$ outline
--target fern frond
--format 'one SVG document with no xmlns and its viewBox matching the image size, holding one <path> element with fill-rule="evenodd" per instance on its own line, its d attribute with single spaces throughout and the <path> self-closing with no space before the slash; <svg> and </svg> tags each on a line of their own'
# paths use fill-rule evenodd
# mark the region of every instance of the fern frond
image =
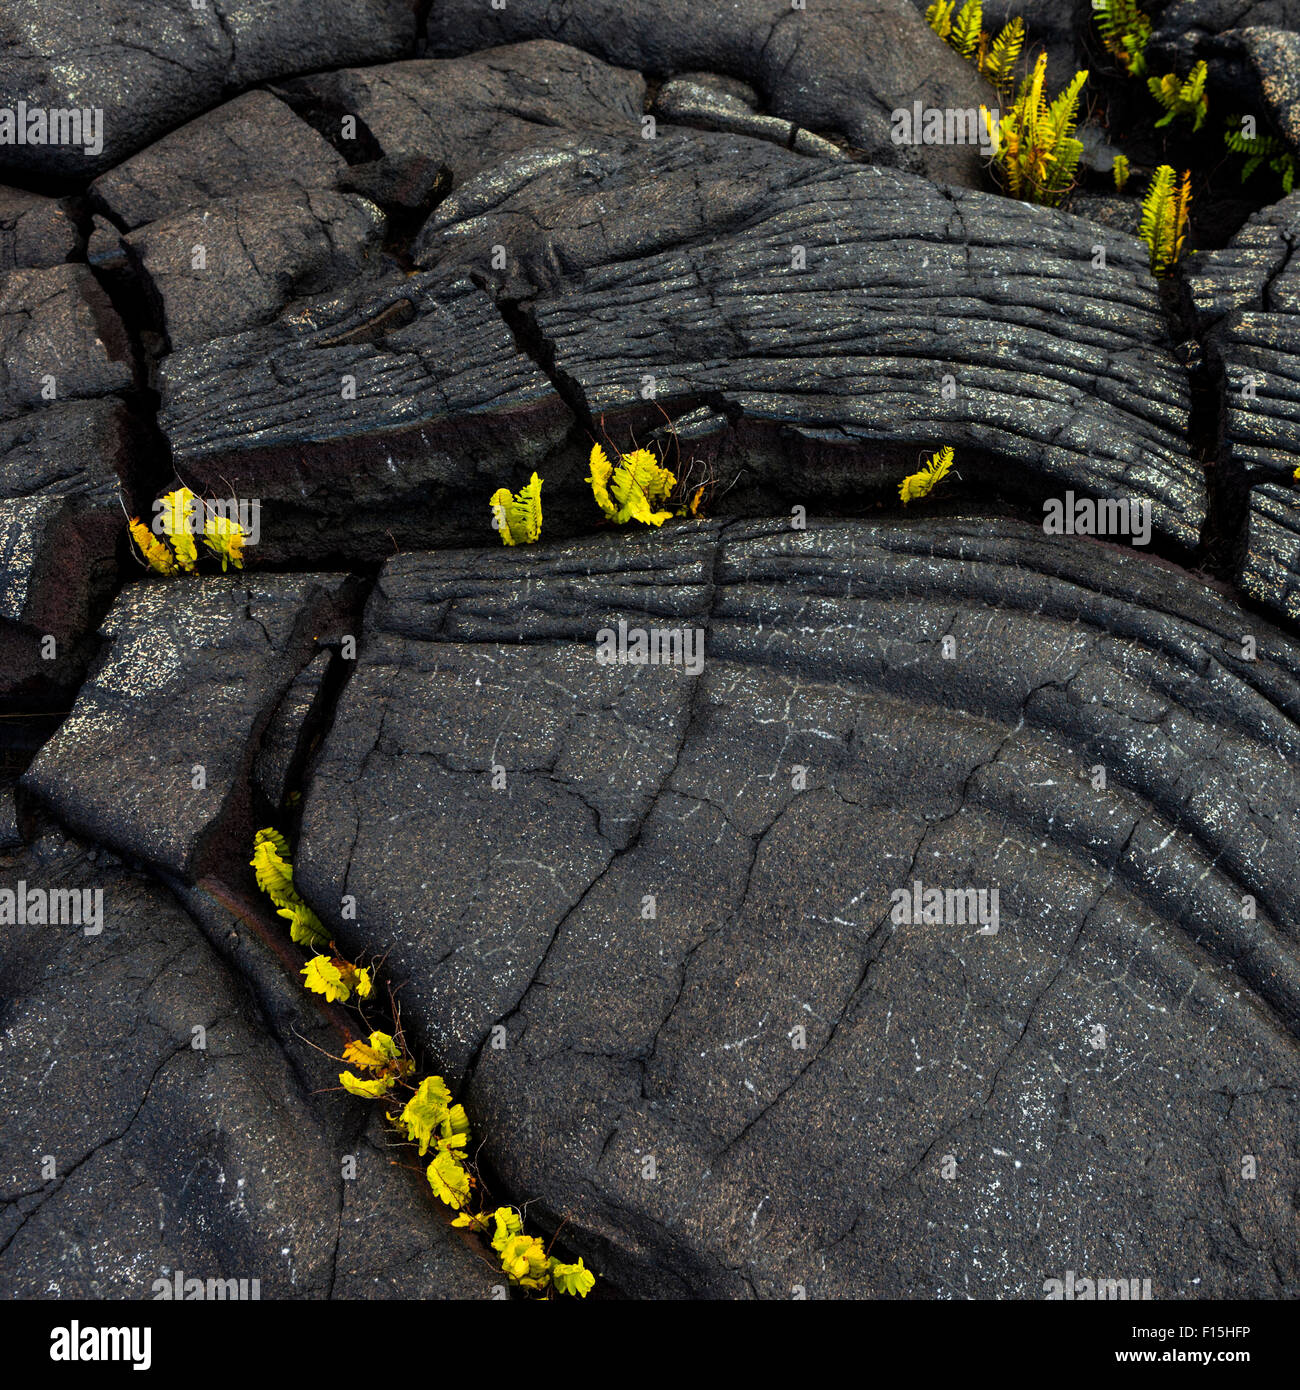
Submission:
<svg viewBox="0 0 1300 1390">
<path fill-rule="evenodd" d="M 666 503 L 677 484 L 676 476 L 661 466 L 649 449 L 637 449 L 630 454 L 620 455 L 617 466 L 612 465 L 600 445 L 594 445 L 590 454 L 591 473 L 587 480 L 592 486 L 594 498 L 607 517 L 620 526 L 631 520 L 658 527 L 673 516 L 672 511 L 656 509 L 656 504 Z"/>
<path fill-rule="evenodd" d="M 1192 196 L 1190 170 L 1184 172 L 1183 177 L 1177 189 L 1171 214 L 1171 223 L 1167 245 L 1167 266 L 1172 267 L 1180 259 L 1184 244 Z"/>
<path fill-rule="evenodd" d="M 980 67 L 982 73 L 997 90 L 1004 91 L 1010 88 L 1016 64 L 1022 51 L 1025 35 L 1023 18 L 1015 17 L 1001 30 L 988 48 Z"/>
<path fill-rule="evenodd" d="M 1056 201 L 1072 187 L 1083 150 L 1082 142 L 1072 137 L 1066 137 L 1059 142 L 1054 151 L 1054 156 L 1048 168 L 1044 187 L 1045 201 Z"/>
<path fill-rule="evenodd" d="M 1147 80 L 1148 88 L 1152 96 L 1169 114 L 1154 124 L 1159 127 L 1172 121 L 1180 87 L 1179 79 L 1173 74 L 1167 74 L 1161 78 L 1151 77 Z"/>
<path fill-rule="evenodd" d="M 1122 154 L 1116 154 L 1114 158 L 1113 171 L 1114 184 L 1117 192 L 1122 192 L 1128 180 L 1130 169 L 1129 159 Z"/>
<path fill-rule="evenodd" d="M 277 908 L 287 908 L 301 901 L 294 886 L 287 842 L 279 832 L 270 827 L 256 832 L 254 843 L 254 856 L 250 862 L 259 888 L 269 896 Z"/>
<path fill-rule="evenodd" d="M 129 533 L 151 571 L 158 574 L 170 577 L 178 574 L 178 568 L 175 558 L 166 543 L 154 535 L 141 521 L 138 517 L 131 517 L 128 522 Z"/>
<path fill-rule="evenodd" d="M 193 573 L 197 566 L 197 549 L 194 539 L 195 518 L 197 510 L 197 497 L 188 487 L 182 487 L 166 494 L 161 498 L 163 523 L 163 528 L 168 537 L 180 568 L 188 573 Z"/>
<path fill-rule="evenodd" d="M 1150 248 L 1154 246 L 1163 212 L 1172 190 L 1174 172 L 1171 166 L 1161 165 L 1157 169 L 1150 182 L 1143 200 L 1139 223 L 1139 236 Z"/>
<path fill-rule="evenodd" d="M 594 1286 L 596 1276 L 579 1261 L 568 1265 L 549 1255 L 541 1239 L 525 1235 L 522 1215 L 513 1208 L 471 1210 L 469 1205 L 478 1181 L 470 1169 L 470 1121 L 463 1105 L 456 1103 L 442 1076 L 427 1076 L 416 1087 L 400 1113 L 386 1112 L 388 1120 L 422 1157 L 433 1151 L 425 1174 L 434 1195 L 457 1212 L 453 1225 L 474 1230 L 489 1239 L 510 1282 L 540 1295 L 559 1294 L 585 1298 Z M 371 1030 L 367 1042 L 352 1036 L 345 1046 L 341 1062 L 357 1070 L 337 1074 L 343 1091 L 368 1101 L 386 1100 L 397 1084 L 416 1070 L 399 1035 Z M 376 986 L 370 970 L 320 948 L 329 944 L 295 933 L 293 939 L 316 950 L 300 972 L 306 989 L 323 996 L 328 1003 L 345 1005 L 371 998 Z M 260 887 L 283 907 L 279 915 L 294 918 L 294 902 L 310 915 L 293 888 L 289 846 L 284 836 L 269 826 L 255 833 L 253 862 Z"/>
<path fill-rule="evenodd" d="M 286 918 L 290 924 L 290 937 L 295 943 L 319 950 L 329 944 L 329 936 L 319 918 L 305 902 L 299 900 L 277 910 L 277 915 Z"/>
<path fill-rule="evenodd" d="M 1087 70 L 1076 73 L 1070 84 L 1053 101 L 1050 108 L 1050 115 L 1053 132 L 1058 140 L 1065 139 L 1072 133 L 1077 121 L 1078 107 L 1082 89 L 1089 75 Z"/>
<path fill-rule="evenodd" d="M 1241 173 L 1243 183 L 1267 162 L 1268 167 L 1280 176 L 1284 193 L 1289 194 L 1294 187 L 1296 171 L 1296 158 L 1278 139 L 1271 135 L 1247 136 L 1242 130 L 1243 120 L 1241 116 L 1228 117 L 1224 138 L 1227 148 L 1232 152 L 1247 157 Z"/>
<path fill-rule="evenodd" d="M 1174 74 L 1167 74 L 1160 78 L 1148 78 L 1148 88 L 1154 98 L 1167 113 L 1153 124 L 1158 128 L 1168 125 L 1179 116 L 1188 116 L 1194 119 L 1193 131 L 1199 130 L 1208 113 L 1208 98 L 1205 91 L 1208 70 L 1205 60 L 1200 60 L 1186 80 L 1182 81 Z"/>
<path fill-rule="evenodd" d="M 1150 18 L 1137 7 L 1136 0 L 1091 0 L 1096 22 L 1105 47 L 1130 76 L 1141 76 L 1146 72 L 1145 53 L 1152 27 Z"/>
<path fill-rule="evenodd" d="M 489 500 L 494 525 L 505 545 L 531 544 L 538 539 L 542 525 L 542 513 L 540 491 L 543 481 L 534 471 L 528 484 L 513 496 L 507 488 L 498 489 Z"/>
<path fill-rule="evenodd" d="M 243 548 L 245 541 L 245 534 L 240 524 L 224 516 L 214 514 L 206 519 L 203 531 L 203 541 L 206 548 L 221 561 L 223 574 L 231 563 L 238 569 L 243 569 Z"/>
<path fill-rule="evenodd" d="M 948 37 L 949 44 L 963 57 L 969 60 L 975 60 L 979 48 L 982 31 L 982 0 L 965 0 Z"/>
<path fill-rule="evenodd" d="M 1194 131 L 1199 130 L 1208 112 L 1208 98 L 1205 91 L 1208 72 L 1206 60 L 1200 60 L 1194 67 L 1180 93 L 1180 101 L 1194 113 Z"/>
<path fill-rule="evenodd" d="M 925 16 L 927 24 L 940 37 L 946 40 L 951 32 L 956 0 L 936 0 L 928 8 Z"/>
<path fill-rule="evenodd" d="M 1185 173 L 1181 182 L 1176 184 L 1176 174 L 1171 166 L 1161 164 L 1153 176 L 1143 201 L 1138 234 L 1147 246 L 1153 274 L 1162 275 L 1176 264 L 1182 252 L 1192 197 L 1190 171 Z"/>
<path fill-rule="evenodd" d="M 954 460 L 954 449 L 950 446 L 943 446 L 932 455 L 918 472 L 907 476 L 899 486 L 900 500 L 906 505 L 911 501 L 926 497 L 933 489 L 950 471 Z"/>
</svg>

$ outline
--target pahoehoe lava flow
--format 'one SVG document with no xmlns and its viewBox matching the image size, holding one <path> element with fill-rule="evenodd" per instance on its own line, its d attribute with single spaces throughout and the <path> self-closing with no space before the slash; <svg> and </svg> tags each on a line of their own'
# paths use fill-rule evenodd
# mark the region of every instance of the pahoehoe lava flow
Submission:
<svg viewBox="0 0 1300 1390">
<path fill-rule="evenodd" d="M 1294 0 L 956 0 L 508 0 L 167 0 L 6 0 L 0 24 L 0 1286 L 5 1299 L 471 1300 L 792 1300 L 1294 1299 L 1300 1295 L 1300 194 L 1300 5 Z"/>
</svg>

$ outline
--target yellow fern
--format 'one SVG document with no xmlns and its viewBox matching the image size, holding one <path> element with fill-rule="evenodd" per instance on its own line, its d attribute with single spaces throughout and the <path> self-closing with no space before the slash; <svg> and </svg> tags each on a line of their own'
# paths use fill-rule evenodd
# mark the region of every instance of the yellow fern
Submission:
<svg viewBox="0 0 1300 1390">
<path fill-rule="evenodd" d="M 648 449 L 638 449 L 629 454 L 620 455 L 616 468 L 599 445 L 593 445 L 590 457 L 591 472 L 586 480 L 591 484 L 595 500 L 607 517 L 620 526 L 631 520 L 658 527 L 673 516 L 673 511 L 658 509 L 656 505 L 666 502 L 677 484 L 676 476 L 662 466 Z"/>
<path fill-rule="evenodd" d="M 956 0 L 935 0 L 926 11 L 926 22 L 939 37 L 947 40 L 952 29 Z"/>
<path fill-rule="evenodd" d="M 976 61 L 982 35 L 982 0 L 966 0 L 951 28 L 947 41 L 961 56 L 971 61 Z"/>
<path fill-rule="evenodd" d="M 363 1099 L 382 1099 L 397 1081 L 395 1076 L 381 1076 L 370 1078 L 361 1078 L 350 1072 L 344 1071 L 339 1074 L 340 1083 L 346 1091 Z"/>
<path fill-rule="evenodd" d="M 394 1038 L 389 1034 L 379 1031 L 372 1031 L 367 1042 L 353 1040 L 346 1045 L 343 1055 L 345 1061 L 365 1071 L 376 1073 L 403 1073 L 409 1070 L 412 1064 L 403 1056 Z"/>
<path fill-rule="evenodd" d="M 300 900 L 293 883 L 288 845 L 283 835 L 272 828 L 264 828 L 257 832 L 254 839 L 254 854 L 250 864 L 253 868 L 258 887 L 270 897 L 277 908 L 284 908 Z"/>
<path fill-rule="evenodd" d="M 989 134 L 995 160 L 1009 195 L 1051 206 L 1056 205 L 1072 185 L 1083 147 L 1074 135 L 1082 89 L 1088 77 L 1087 71 L 1078 72 L 1067 87 L 1049 104 L 1044 95 L 1047 55 L 1041 52 L 1031 73 L 1025 77 L 1010 108 L 996 122 L 987 108 L 981 107 L 981 117 Z"/>
<path fill-rule="evenodd" d="M 260 889 L 267 894 L 278 909 L 278 914 L 290 921 L 292 941 L 318 950 L 328 944 L 328 933 L 312 909 L 304 902 L 294 886 L 287 842 L 279 832 L 271 828 L 264 828 L 256 833 L 254 841 L 254 856 L 250 862 Z"/>
<path fill-rule="evenodd" d="M 904 505 L 927 496 L 952 468 L 955 453 L 951 446 L 943 446 L 932 455 L 918 472 L 910 475 L 904 479 L 899 488 L 900 497 Z"/>
<path fill-rule="evenodd" d="M 182 487 L 164 495 L 162 500 L 163 531 L 168 537 L 180 568 L 188 573 L 194 572 L 197 566 L 197 549 L 193 534 L 197 504 L 196 496 L 188 487 Z"/>
<path fill-rule="evenodd" d="M 430 1154 L 426 1177 L 433 1195 L 456 1212 L 452 1225 L 472 1229 L 489 1238 L 510 1283 L 541 1296 L 556 1294 L 586 1298 L 597 1278 L 580 1260 L 568 1264 L 549 1255 L 541 1240 L 524 1232 L 522 1216 L 512 1208 L 472 1211 L 471 1202 L 477 1182 L 467 1163 L 471 1127 L 464 1107 L 456 1103 L 443 1077 L 425 1076 L 398 1113 L 388 1113 L 388 1119 L 423 1156 Z M 354 1038 L 346 1043 L 341 1061 L 357 1070 L 338 1073 L 341 1088 L 362 1100 L 386 1100 L 397 1086 L 411 1090 L 407 1077 L 415 1068 L 399 1037 L 374 1029 L 365 1041 Z M 288 917 L 301 901 L 293 884 L 289 845 L 282 834 L 270 827 L 256 832 L 252 862 L 259 886 Z M 335 955 L 317 954 L 307 961 L 301 972 L 307 988 L 336 1004 L 369 997 L 374 988 L 368 971 Z M 642 480 L 652 493 L 665 487 L 663 480 L 647 475 Z"/>
<path fill-rule="evenodd" d="M 513 496 L 507 488 L 498 489 L 489 500 L 494 526 L 505 545 L 531 544 L 539 538 L 542 525 L 542 511 L 540 492 L 544 480 L 534 471 L 528 484 Z"/>
<path fill-rule="evenodd" d="M 1180 258 L 1185 238 L 1190 205 L 1192 201 L 1190 171 L 1184 173 L 1181 183 L 1176 183 L 1176 174 L 1171 166 L 1161 164 L 1155 172 L 1143 201 L 1138 234 L 1148 248 L 1152 274 L 1162 275 L 1168 272 Z"/>
<path fill-rule="evenodd" d="M 368 998 L 372 991 L 372 984 L 369 971 L 337 957 L 330 957 L 322 954 L 311 958 L 300 973 L 305 977 L 305 988 L 324 996 L 328 1002 L 347 1002 L 355 992 L 359 998 Z"/>
<path fill-rule="evenodd" d="M 208 550 L 221 561 L 223 574 L 231 563 L 238 569 L 243 569 L 243 548 L 245 541 L 245 534 L 239 523 L 219 514 L 214 514 L 207 517 L 204 524 L 203 541 Z"/>
<path fill-rule="evenodd" d="M 130 517 L 128 524 L 129 534 L 152 572 L 169 577 L 178 574 L 178 567 L 174 556 L 167 544 L 156 537 L 141 521 L 139 517 Z"/>
<path fill-rule="evenodd" d="M 985 45 L 980 64 L 980 71 L 999 92 L 1007 92 L 1012 84 L 1015 66 L 1021 54 L 1025 36 L 1024 21 L 1019 17 L 1015 17 L 1002 29 L 992 43 Z"/>
</svg>

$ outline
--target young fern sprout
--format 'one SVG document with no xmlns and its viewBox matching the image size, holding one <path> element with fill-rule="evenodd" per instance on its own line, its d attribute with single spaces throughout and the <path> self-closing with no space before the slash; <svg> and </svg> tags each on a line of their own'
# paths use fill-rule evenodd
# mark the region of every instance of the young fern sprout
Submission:
<svg viewBox="0 0 1300 1390">
<path fill-rule="evenodd" d="M 1130 166 L 1128 158 L 1121 154 L 1117 154 L 1114 159 L 1113 172 L 1114 183 L 1117 192 L 1122 192 L 1128 180 L 1130 173 Z"/>
<path fill-rule="evenodd" d="M 928 496 L 933 489 L 951 470 L 954 459 L 954 449 L 950 446 L 942 446 L 929 457 L 918 472 L 908 475 L 901 483 L 899 489 L 900 499 L 904 505 Z"/>
<path fill-rule="evenodd" d="M 194 539 L 200 517 L 204 518 L 200 535 L 206 549 L 220 561 L 223 574 L 231 564 L 237 569 L 243 569 L 243 552 L 246 536 L 239 522 L 216 511 L 185 486 L 164 495 L 156 505 L 161 521 L 162 536 L 156 535 L 137 517 L 128 518 L 128 531 L 141 557 L 151 572 L 168 577 L 197 572 L 199 553 Z"/>
<path fill-rule="evenodd" d="M 528 484 L 513 496 L 507 487 L 498 489 L 489 500 L 493 528 L 498 531 L 504 545 L 510 546 L 535 543 L 539 537 L 542 525 L 542 512 L 540 491 L 544 481 L 534 471 Z"/>
<path fill-rule="evenodd" d="M 328 945 L 328 935 L 318 917 L 301 898 L 294 885 L 287 841 L 279 832 L 266 827 L 255 834 L 253 858 L 250 862 L 259 888 L 271 898 L 279 916 L 285 917 L 291 924 L 291 940 L 318 951 Z"/>
<path fill-rule="evenodd" d="M 706 492 L 711 488 L 711 479 L 706 476 L 703 482 L 686 484 L 673 496 L 682 481 L 661 463 L 649 448 L 636 448 L 630 453 L 622 453 L 610 443 L 615 462 L 600 444 L 594 443 L 589 456 L 590 473 L 585 479 L 591 486 L 594 499 L 608 520 L 619 526 L 634 521 L 657 527 L 673 517 L 697 517 Z"/>
<path fill-rule="evenodd" d="M 1168 273 L 1180 258 L 1186 233 L 1189 209 L 1192 200 L 1190 171 L 1184 173 L 1181 183 L 1177 182 L 1175 172 L 1171 166 L 1161 165 L 1155 172 L 1143 201 L 1138 234 L 1148 248 L 1152 273 L 1159 276 Z"/>
<path fill-rule="evenodd" d="M 137 516 L 128 519 L 128 528 L 132 539 L 141 556 L 151 572 L 168 577 L 176 576 L 180 571 L 176 558 L 168 545 L 153 534 Z"/>
<path fill-rule="evenodd" d="M 621 526 L 633 520 L 658 528 L 675 513 L 658 505 L 666 502 L 678 482 L 675 475 L 660 465 L 649 449 L 640 448 L 629 454 L 620 455 L 617 465 L 612 464 L 601 446 L 594 443 L 589 458 L 591 473 L 585 480 L 590 483 L 595 501 L 608 519 Z"/>
</svg>

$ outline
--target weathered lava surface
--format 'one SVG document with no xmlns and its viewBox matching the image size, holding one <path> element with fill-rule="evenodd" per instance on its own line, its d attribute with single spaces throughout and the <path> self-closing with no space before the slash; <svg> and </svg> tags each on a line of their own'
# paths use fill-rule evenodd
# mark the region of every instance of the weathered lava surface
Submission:
<svg viewBox="0 0 1300 1390">
<path fill-rule="evenodd" d="M 995 193 L 975 147 L 894 144 L 890 110 L 997 100 L 906 0 L 571 1 L 325 0 L 207 5 L 10 0 L 0 18 L 0 104 L 102 108 L 104 148 L 0 146 L 0 884 L 103 891 L 103 930 L 0 923 L 0 1293 L 145 1299 L 172 1272 L 260 1278 L 263 1298 L 490 1298 L 501 1276 L 401 1165 L 378 1111 L 336 1089 L 337 1015 L 304 994 L 247 865 L 259 825 L 289 831 L 301 890 L 347 952 L 383 963 L 411 1043 L 467 1103 L 484 1181 L 627 1297 L 1035 1298 L 1065 1273 L 1150 1279 L 1159 1298 L 1300 1296 L 1300 508 L 1300 195 L 1267 201 L 1158 282 L 1100 154 L 1124 135 L 1096 127 L 1073 210 L 1044 210 Z M 1152 51 L 1182 70 L 1204 57 L 1220 111 L 1251 104 L 1300 155 L 1300 10 L 1292 0 L 1178 0 L 1159 15 Z M 246 569 L 163 581 L 145 577 L 124 525 L 176 484 L 261 506 Z M 659 442 L 679 474 L 707 484 L 704 512 L 654 531 L 601 525 L 586 479 L 593 440 Z M 1043 533 L 1042 503 L 1070 494 L 1149 506 L 1151 544 Z M 620 625 L 699 632 L 699 663 L 599 665 L 597 633 Z M 916 884 L 972 890 L 999 905 L 997 927 L 898 921 L 895 894 Z M 1029 0 L 1022 12 L 1060 79 L 1097 50 L 1076 7 Z M 505 549 L 488 526 L 488 495 L 544 476 L 541 542 Z M 958 469 L 929 500 L 901 508 L 897 484 L 940 444 L 955 446 Z"/>
</svg>

